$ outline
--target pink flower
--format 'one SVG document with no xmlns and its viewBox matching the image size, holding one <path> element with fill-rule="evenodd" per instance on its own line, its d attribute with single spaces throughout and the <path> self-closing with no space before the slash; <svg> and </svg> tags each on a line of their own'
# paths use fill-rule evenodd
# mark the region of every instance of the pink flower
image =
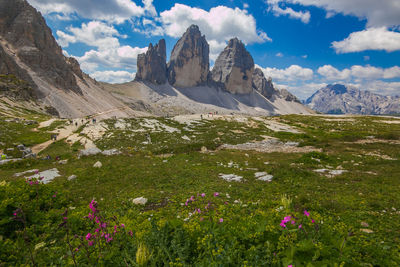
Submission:
<svg viewBox="0 0 400 267">
<path fill-rule="evenodd" d="M 294 219 L 293 221 L 292 219 L 291 224 L 294 225 L 295 223 Z"/>
<path fill-rule="evenodd" d="M 286 223 L 290 221 L 291 220 L 291 216 L 288 216 L 284 217 L 285 218 L 281 221 L 285 223 Z"/>
<path fill-rule="evenodd" d="M 90 240 L 91 236 L 92 237 L 91 233 L 88 233 L 86 236 L 86 240 Z"/>
<path fill-rule="evenodd" d="M 107 224 L 106 223 L 102 223 L 101 226 L 101 228 L 106 228 L 107 226 Z"/>
<path fill-rule="evenodd" d="M 94 242 L 93 241 L 89 241 L 88 244 L 88 246 L 93 246 L 94 244 Z"/>
<path fill-rule="evenodd" d="M 193 195 L 190 197 L 190 201 L 194 201 L 194 199 L 195 199 Z"/>
<path fill-rule="evenodd" d="M 300 230 L 302 228 L 302 224 L 301 223 L 298 227 Z"/>
<path fill-rule="evenodd" d="M 315 220 L 313 219 L 310 221 L 313 223 L 315 223 Z"/>
<path fill-rule="evenodd" d="M 17 216 L 17 213 L 15 212 L 12 214 L 15 216 Z"/>
<path fill-rule="evenodd" d="M 63 219 L 65 222 L 68 218 L 67 217 L 63 217 Z"/>
<path fill-rule="evenodd" d="M 216 197 L 220 196 L 219 195 L 219 193 L 218 192 L 214 192 L 213 196 Z"/>
<path fill-rule="evenodd" d="M 285 222 L 282 220 L 280 224 L 280 225 L 282 228 L 286 228 Z"/>
<path fill-rule="evenodd" d="M 310 213 L 306 210 L 304 210 L 304 215 L 308 217 L 310 216 Z"/>
<path fill-rule="evenodd" d="M 220 218 L 219 221 L 219 223 L 222 223 L 224 221 L 223 218 Z"/>
<path fill-rule="evenodd" d="M 197 213 L 201 214 L 199 213 L 201 213 L 201 210 L 199 209 L 197 209 Z"/>
<path fill-rule="evenodd" d="M 93 200 L 90 202 L 89 207 L 93 212 L 94 214 L 96 211 L 97 202 Z"/>
<path fill-rule="evenodd" d="M 124 228 L 125 228 L 125 226 L 122 222 L 121 227 Z"/>
<path fill-rule="evenodd" d="M 132 238 L 133 234 L 132 230 L 131 229 L 128 233 Z"/>
<path fill-rule="evenodd" d="M 101 231 L 100 230 L 102 229 L 99 228 L 95 229 L 96 234 L 97 233 Z"/>
<path fill-rule="evenodd" d="M 202 192 L 201 197 L 205 197 L 205 193 L 203 193 Z"/>
<path fill-rule="evenodd" d="M 288 265 L 288 267 L 293 267 L 293 265 Z"/>
<path fill-rule="evenodd" d="M 75 252 L 78 252 L 79 250 L 79 248 L 75 248 Z"/>
</svg>

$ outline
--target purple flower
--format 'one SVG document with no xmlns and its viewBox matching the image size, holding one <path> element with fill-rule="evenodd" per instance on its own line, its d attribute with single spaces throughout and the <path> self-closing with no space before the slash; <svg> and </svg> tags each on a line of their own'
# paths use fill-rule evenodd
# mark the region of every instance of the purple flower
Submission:
<svg viewBox="0 0 400 267">
<path fill-rule="evenodd" d="M 304 215 L 308 217 L 310 216 L 310 213 L 306 210 L 304 210 Z"/>
<path fill-rule="evenodd" d="M 220 196 L 219 195 L 219 193 L 218 192 L 214 192 L 213 196 L 216 197 Z"/>
<path fill-rule="evenodd" d="M 93 241 L 89 241 L 88 244 L 88 246 L 93 246 L 94 244 L 94 242 Z"/>
<path fill-rule="evenodd" d="M 282 228 L 286 228 L 286 225 L 284 221 L 282 220 L 280 224 L 280 225 Z"/>
<path fill-rule="evenodd" d="M 122 222 L 121 227 L 124 228 L 125 228 L 125 226 Z"/>
<path fill-rule="evenodd" d="M 315 223 L 315 220 L 313 219 L 310 221 L 313 223 Z"/>
<path fill-rule="evenodd" d="M 205 197 L 206 196 L 204 192 L 203 194 L 202 192 L 201 197 Z"/>
<path fill-rule="evenodd" d="M 219 221 L 219 223 L 222 223 L 224 221 L 223 218 L 220 218 Z"/>
<path fill-rule="evenodd" d="M 86 240 L 90 240 L 91 236 L 92 237 L 91 233 L 88 233 L 86 236 Z"/>
<path fill-rule="evenodd" d="M 302 228 L 302 224 L 301 223 L 298 227 L 300 230 Z"/>
</svg>

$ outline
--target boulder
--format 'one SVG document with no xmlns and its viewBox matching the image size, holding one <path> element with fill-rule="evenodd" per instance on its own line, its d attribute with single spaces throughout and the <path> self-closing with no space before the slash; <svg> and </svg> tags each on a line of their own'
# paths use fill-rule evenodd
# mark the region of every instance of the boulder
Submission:
<svg viewBox="0 0 400 267">
<path fill-rule="evenodd" d="M 236 38 L 232 38 L 229 42 L 227 47 L 221 53 L 218 57 L 211 73 L 213 81 L 222 88 L 234 94 L 247 94 L 251 93 L 253 89 L 252 82 L 252 77 L 254 69 L 254 60 L 241 41 Z"/>
<path fill-rule="evenodd" d="M 78 177 L 76 175 L 72 175 L 68 177 L 68 181 L 70 181 L 75 179 Z"/>
<path fill-rule="evenodd" d="M 209 73 L 209 46 L 204 35 L 202 36 L 198 26 L 194 25 L 191 25 L 176 44 L 173 48 L 168 66 L 168 81 L 173 86 L 181 88 L 193 87 L 207 84 Z"/>
<path fill-rule="evenodd" d="M 161 39 L 154 47 L 150 42 L 147 52 L 142 54 L 139 54 L 137 60 L 137 72 L 135 78 L 136 81 L 147 81 L 158 85 L 166 83 L 167 79 L 166 51 L 166 47 L 165 40 Z"/>
<path fill-rule="evenodd" d="M 95 168 L 101 168 L 102 167 L 102 163 L 99 161 L 98 161 L 92 166 Z"/>
<path fill-rule="evenodd" d="M 132 200 L 132 203 L 138 205 L 145 205 L 147 202 L 148 201 L 147 198 L 141 197 L 137 198 L 136 198 Z"/>
</svg>

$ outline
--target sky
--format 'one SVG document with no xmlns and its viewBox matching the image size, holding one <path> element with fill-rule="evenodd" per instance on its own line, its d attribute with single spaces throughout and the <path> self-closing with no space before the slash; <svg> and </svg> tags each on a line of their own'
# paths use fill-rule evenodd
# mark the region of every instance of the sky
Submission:
<svg viewBox="0 0 400 267">
<path fill-rule="evenodd" d="M 253 57 L 256 65 L 261 68 L 266 76 L 271 77 L 277 88 L 285 88 L 301 99 L 306 99 L 319 89 L 329 84 L 340 83 L 385 95 L 400 95 L 400 0 L 230 0 L 226 1 L 206 0 L 185 0 L 179 1 L 157 0 L 29 0 L 27 1 L 43 14 L 57 41 L 62 48 L 65 55 L 77 58 L 83 70 L 96 80 L 114 83 L 128 82 L 134 79 L 137 67 L 137 55 L 146 51 L 149 43 L 156 43 L 162 38 L 166 40 L 168 58 L 176 42 L 191 24 L 197 24 L 210 45 L 210 65 L 213 66 L 215 60 L 231 38 L 237 37 L 245 43 L 246 47 Z"/>
</svg>

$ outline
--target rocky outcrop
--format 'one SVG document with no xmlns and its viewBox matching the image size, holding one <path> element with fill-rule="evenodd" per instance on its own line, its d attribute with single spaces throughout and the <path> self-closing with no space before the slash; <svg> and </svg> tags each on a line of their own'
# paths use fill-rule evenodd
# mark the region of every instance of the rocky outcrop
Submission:
<svg viewBox="0 0 400 267">
<path fill-rule="evenodd" d="M 270 99 L 275 95 L 279 94 L 279 91 L 275 89 L 271 78 L 266 79 L 264 75 L 264 74 L 260 68 L 255 68 L 252 77 L 252 84 L 253 88 L 259 92 L 264 96 L 269 99 Z"/>
<path fill-rule="evenodd" d="M 254 69 L 254 60 L 241 41 L 236 38 L 229 40 L 228 45 L 218 57 L 212 71 L 212 79 L 226 90 L 234 94 L 247 94 L 251 93 L 253 89 L 252 82 L 252 77 Z"/>
<path fill-rule="evenodd" d="M 59 88 L 67 91 L 71 90 L 77 93 L 81 93 L 81 90 L 77 84 L 74 73 L 78 72 L 76 67 L 68 63 L 65 57 L 62 53 L 62 49 L 58 45 L 44 19 L 38 11 L 28 4 L 26 0 L 0 0 L 0 36 L 2 40 L 12 46 L 12 50 L 16 52 L 16 56 L 29 68 L 43 79 Z"/>
<path fill-rule="evenodd" d="M 294 95 L 285 89 L 281 89 L 279 92 L 280 97 L 289 102 L 296 102 L 301 103 L 301 101 Z"/>
<path fill-rule="evenodd" d="M 202 36 L 198 26 L 192 25 L 187 30 L 173 48 L 168 66 L 168 81 L 173 86 L 182 88 L 193 87 L 206 84 L 208 80 L 209 70 L 209 46 L 204 35 Z"/>
<path fill-rule="evenodd" d="M 146 53 L 139 54 L 137 60 L 137 71 L 135 79 L 137 81 L 147 81 L 158 85 L 166 83 L 167 79 L 166 51 L 166 47 L 165 40 L 161 39 L 153 48 L 151 42 Z"/>
<path fill-rule="evenodd" d="M 384 96 L 372 93 L 368 91 L 360 90 L 356 88 L 339 84 L 332 85 L 329 85 L 319 90 L 306 100 L 306 104 L 313 109 L 320 112 L 332 114 L 400 114 L 400 97 L 388 96 Z"/>
</svg>

